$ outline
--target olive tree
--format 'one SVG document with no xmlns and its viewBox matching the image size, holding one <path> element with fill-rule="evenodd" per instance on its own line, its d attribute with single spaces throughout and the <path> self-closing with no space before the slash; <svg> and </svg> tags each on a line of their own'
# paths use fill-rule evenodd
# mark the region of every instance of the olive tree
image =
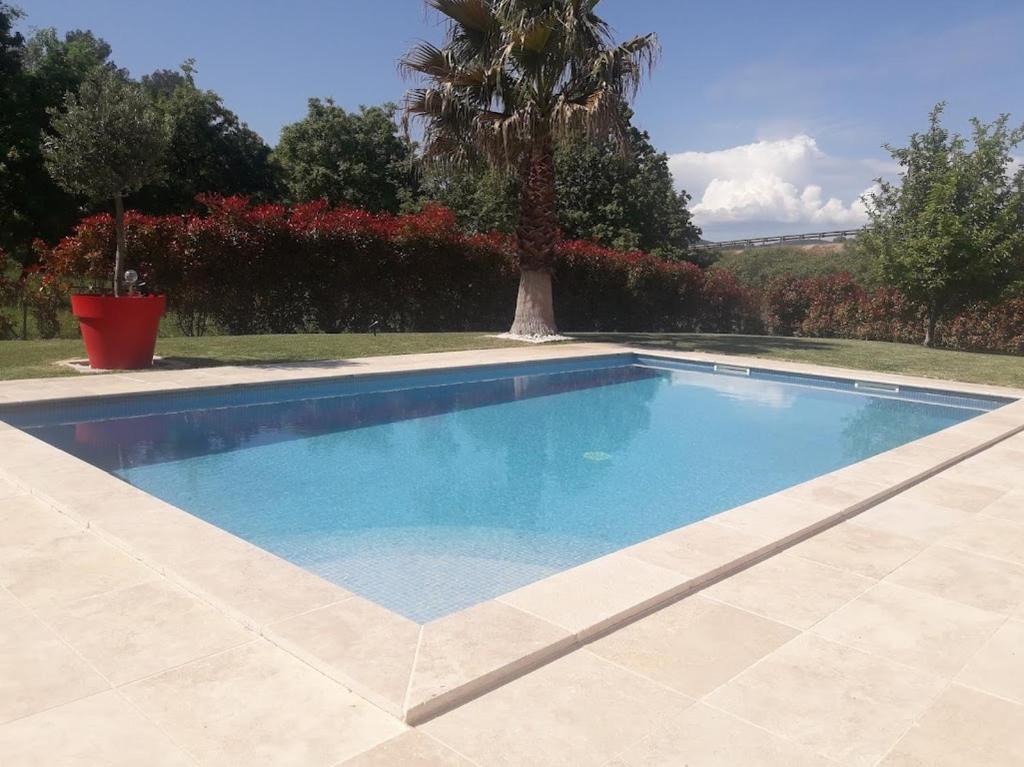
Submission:
<svg viewBox="0 0 1024 767">
<path fill-rule="evenodd" d="M 113 286 L 114 295 L 119 296 L 125 255 L 124 197 L 161 178 L 163 157 L 168 141 L 166 122 L 141 87 L 116 71 L 102 70 L 84 80 L 77 93 L 66 94 L 62 110 L 51 109 L 52 133 L 43 134 L 43 152 L 47 169 L 57 183 L 71 193 L 84 195 L 96 201 L 113 201 L 115 221 L 116 247 Z"/>
</svg>

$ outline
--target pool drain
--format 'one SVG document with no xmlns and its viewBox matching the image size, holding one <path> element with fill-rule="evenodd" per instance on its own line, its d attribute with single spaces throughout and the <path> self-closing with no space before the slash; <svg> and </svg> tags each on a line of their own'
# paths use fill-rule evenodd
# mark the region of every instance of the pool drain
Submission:
<svg viewBox="0 0 1024 767">
<path fill-rule="evenodd" d="M 583 453 L 583 458 L 589 461 L 596 462 L 601 462 L 610 460 L 612 456 L 608 453 L 601 451 L 590 451 Z"/>
</svg>

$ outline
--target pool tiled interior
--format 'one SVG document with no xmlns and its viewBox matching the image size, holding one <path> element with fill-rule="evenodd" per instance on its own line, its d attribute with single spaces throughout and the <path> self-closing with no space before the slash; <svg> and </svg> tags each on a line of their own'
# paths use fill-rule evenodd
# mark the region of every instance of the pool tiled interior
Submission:
<svg viewBox="0 0 1024 767">
<path fill-rule="evenodd" d="M 797 765 L 1017 764 L 1024 758 L 1024 471 L 1024 407 L 1017 403 L 843 471 L 757 502 L 763 514 L 743 506 L 421 627 L 131 488 L 15 430 L 0 426 L 0 754 L 7 764 L 586 765 L 768 764 Z M 316 375 L 578 354 L 608 351 L 591 345 L 355 361 L 334 367 L 179 371 L 0 386 L 0 399 L 74 396 L 82 383 L 98 396 L 109 378 L 114 391 L 132 391 L 133 377 L 149 390 Z"/>
</svg>

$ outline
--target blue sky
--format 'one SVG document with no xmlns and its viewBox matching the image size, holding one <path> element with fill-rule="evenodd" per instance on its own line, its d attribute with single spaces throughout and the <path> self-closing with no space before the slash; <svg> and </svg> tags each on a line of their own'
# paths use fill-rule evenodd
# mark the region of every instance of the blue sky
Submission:
<svg viewBox="0 0 1024 767">
<path fill-rule="evenodd" d="M 949 125 L 963 130 L 972 114 L 988 120 L 1005 111 L 1024 122 L 1024 0 L 916 0 L 691 2 L 687 0 L 604 0 L 600 8 L 620 37 L 654 30 L 660 35 L 664 55 L 635 104 L 637 124 L 649 131 L 656 146 L 669 154 L 677 184 L 691 192 L 696 216 L 710 239 L 855 226 L 864 218 L 857 200 L 876 176 L 893 171 L 881 143 L 901 143 L 911 131 L 923 128 L 931 105 L 947 99 Z M 418 38 L 440 40 L 442 29 L 417 0 L 292 0 L 286 4 L 244 0 L 135 0 L 15 0 L 28 14 L 24 27 L 89 28 L 112 43 L 115 61 L 137 76 L 196 58 L 200 85 L 216 90 L 245 121 L 273 145 L 281 126 L 302 117 L 308 96 L 332 96 L 346 108 L 399 100 L 408 84 L 396 73 L 395 59 Z"/>
</svg>

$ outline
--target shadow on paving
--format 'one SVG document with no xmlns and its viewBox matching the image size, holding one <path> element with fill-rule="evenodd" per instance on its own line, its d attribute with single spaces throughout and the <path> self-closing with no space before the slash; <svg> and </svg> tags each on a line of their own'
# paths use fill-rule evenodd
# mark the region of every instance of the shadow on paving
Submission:
<svg viewBox="0 0 1024 767">
<path fill-rule="evenodd" d="M 357 364 L 356 359 L 350 360 L 323 359 L 317 360 L 297 360 L 293 357 L 246 359 L 218 358 L 182 355 L 170 355 L 154 361 L 153 369 L 184 369 L 229 366 L 261 367 L 266 366 L 278 366 L 287 365 L 308 368 L 319 368 L 328 369 Z"/>
</svg>

